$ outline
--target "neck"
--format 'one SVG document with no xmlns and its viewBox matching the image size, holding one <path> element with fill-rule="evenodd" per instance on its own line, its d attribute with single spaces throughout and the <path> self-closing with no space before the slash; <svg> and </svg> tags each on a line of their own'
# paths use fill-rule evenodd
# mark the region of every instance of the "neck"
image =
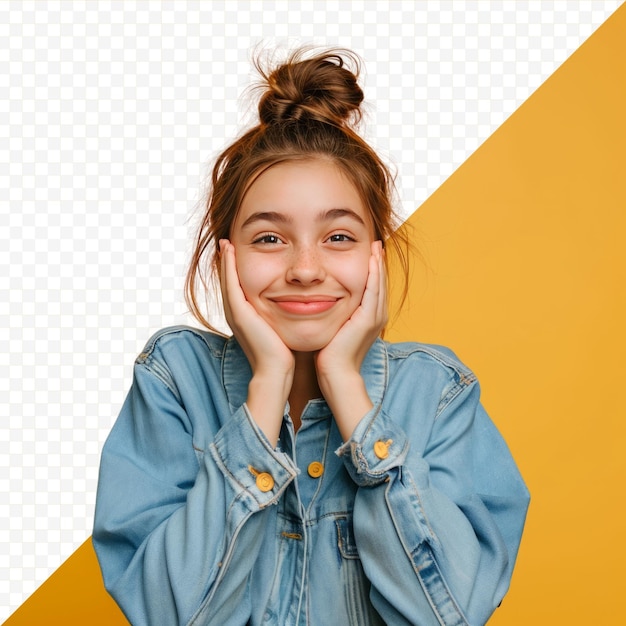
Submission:
<svg viewBox="0 0 626 626">
<path fill-rule="evenodd" d="M 289 396 L 290 412 L 291 417 L 297 430 L 300 426 L 302 413 L 308 401 L 322 396 L 318 384 L 313 352 L 294 352 L 295 364 L 294 378 Z"/>
</svg>

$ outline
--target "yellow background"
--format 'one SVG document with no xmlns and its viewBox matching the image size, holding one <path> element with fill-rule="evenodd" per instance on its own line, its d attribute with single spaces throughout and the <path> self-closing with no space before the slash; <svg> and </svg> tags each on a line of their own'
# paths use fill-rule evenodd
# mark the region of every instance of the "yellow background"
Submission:
<svg viewBox="0 0 626 626">
<path fill-rule="evenodd" d="M 489 625 L 570 624 L 623 624 L 619 605 L 624 589 L 624 507 L 626 411 L 624 407 L 626 295 L 626 6 L 622 6 L 408 221 L 406 226 L 425 260 L 415 259 L 410 299 L 386 336 L 389 340 L 411 339 L 450 345 L 480 377 L 484 403 L 508 441 L 532 493 L 531 509 L 511 589 Z M 4 624 L 11 626 L 42 624 L 125 624 L 125 620 L 103 590 L 90 539 Z"/>
</svg>

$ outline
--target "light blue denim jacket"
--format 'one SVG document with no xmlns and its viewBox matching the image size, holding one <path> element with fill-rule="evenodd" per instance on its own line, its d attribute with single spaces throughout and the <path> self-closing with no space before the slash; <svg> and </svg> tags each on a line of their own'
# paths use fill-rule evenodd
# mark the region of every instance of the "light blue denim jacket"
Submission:
<svg viewBox="0 0 626 626">
<path fill-rule="evenodd" d="M 274 450 L 257 426 L 245 406 L 251 370 L 237 341 L 190 328 L 175 327 L 156 333 L 136 362 L 132 387 L 102 452 L 93 541 L 106 586 L 133 625 L 291 626 L 374 625 L 484 625 L 508 589 L 530 497 L 506 445 L 479 402 L 479 387 L 473 374 L 446 349 L 421 344 L 374 342 L 361 368 L 374 409 L 363 418 L 349 441 L 343 442 L 325 401 L 309 401 L 296 436 L 287 406 L 278 445 Z"/>
</svg>

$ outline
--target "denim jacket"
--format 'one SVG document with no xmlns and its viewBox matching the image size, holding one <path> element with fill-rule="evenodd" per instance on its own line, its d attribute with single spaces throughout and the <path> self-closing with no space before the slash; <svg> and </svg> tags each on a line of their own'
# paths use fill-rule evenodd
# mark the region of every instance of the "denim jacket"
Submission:
<svg viewBox="0 0 626 626">
<path fill-rule="evenodd" d="M 136 361 L 132 387 L 102 452 L 93 539 L 106 587 L 133 625 L 287 626 L 370 625 L 483 625 L 507 592 L 530 498 L 506 445 L 479 402 L 479 386 L 473 374 L 446 349 L 415 343 L 390 344 L 377 339 L 365 359 L 361 370 L 374 408 L 362 419 L 349 441 L 343 442 L 325 400 L 312 400 L 305 409 L 296 435 L 286 406 L 279 442 L 274 449 L 252 419 L 245 403 L 251 369 L 237 341 L 188 327 L 175 327 L 156 333 Z"/>
</svg>

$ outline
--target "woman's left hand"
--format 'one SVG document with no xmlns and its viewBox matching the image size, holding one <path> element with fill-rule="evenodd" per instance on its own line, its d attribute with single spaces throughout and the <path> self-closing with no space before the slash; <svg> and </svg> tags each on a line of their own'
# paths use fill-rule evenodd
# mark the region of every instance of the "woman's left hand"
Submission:
<svg viewBox="0 0 626 626">
<path fill-rule="evenodd" d="M 361 365 L 365 356 L 387 322 L 387 302 L 386 277 L 383 258 L 382 241 L 374 241 L 371 247 L 372 253 L 369 260 L 369 272 L 361 303 L 352 315 L 343 325 L 328 345 L 316 354 L 315 361 L 320 389 L 331 409 L 344 441 L 349 439 L 354 429 L 363 416 L 373 407 L 360 372 Z"/>
</svg>

